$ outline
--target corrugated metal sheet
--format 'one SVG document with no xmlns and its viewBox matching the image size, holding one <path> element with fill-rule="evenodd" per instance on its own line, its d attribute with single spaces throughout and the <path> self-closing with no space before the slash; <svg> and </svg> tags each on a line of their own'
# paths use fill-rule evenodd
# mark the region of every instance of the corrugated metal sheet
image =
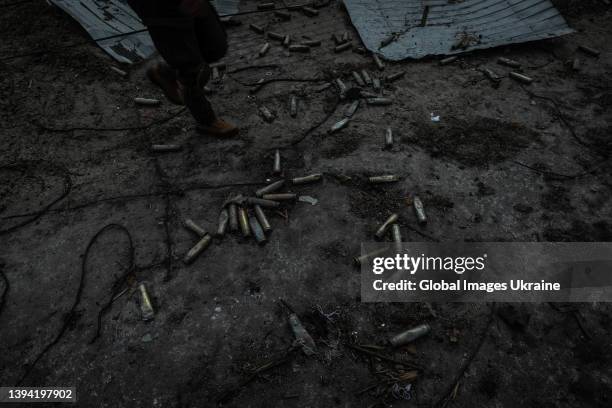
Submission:
<svg viewBox="0 0 612 408">
<path fill-rule="evenodd" d="M 124 0 L 51 0 L 51 2 L 63 10 L 79 22 L 79 23 L 98 44 L 101 48 L 118 61 L 124 63 L 131 63 L 150 57 L 155 51 L 149 34 L 145 32 L 126 35 L 122 35 L 142 30 L 146 28 L 135 13 Z M 221 15 L 237 13 L 240 0 L 214 0 L 212 3 Z M 118 36 L 114 38 L 107 37 Z"/>
<path fill-rule="evenodd" d="M 476 49 L 489 48 L 507 44 L 539 40 L 567 34 L 573 32 L 563 17 L 549 0 L 344 0 L 348 12 L 364 44 L 370 51 L 375 52 L 390 60 L 400 60 L 408 58 L 420 58 L 430 55 L 449 55 Z M 391 39 L 389 44 L 383 45 Z"/>
</svg>

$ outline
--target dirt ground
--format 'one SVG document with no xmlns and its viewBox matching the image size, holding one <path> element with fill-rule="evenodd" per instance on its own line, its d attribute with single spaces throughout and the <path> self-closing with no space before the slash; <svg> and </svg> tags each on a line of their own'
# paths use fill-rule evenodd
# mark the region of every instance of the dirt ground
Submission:
<svg viewBox="0 0 612 408">
<path fill-rule="evenodd" d="M 361 304 L 359 271 L 351 264 L 362 242 L 371 240 L 374 228 L 393 211 L 399 212 L 406 241 L 612 241 L 611 125 L 612 121 L 612 9 L 602 1 L 555 1 L 576 32 L 562 38 L 465 54 L 455 63 L 442 67 L 437 58 L 388 64 L 380 73 L 370 57 L 349 51 L 334 55 L 331 33 L 350 29 L 345 11 L 334 1 L 314 19 L 295 12 L 291 21 L 281 22 L 268 14 L 241 16 L 242 26 L 231 28 L 227 72 L 210 97 L 220 115 L 240 125 L 240 137 L 226 141 L 199 135 L 189 114 L 169 103 L 145 77 L 145 64 L 124 67 L 126 78 L 109 69 L 117 64 L 93 44 L 73 20 L 44 2 L 32 1 L 11 5 L 3 0 L 0 16 L 0 142 L 0 268 L 6 278 L 0 281 L 0 386 L 76 386 L 81 407 L 383 407 L 439 406 L 474 407 L 609 407 L 612 400 L 611 307 L 607 304 Z M 221 206 L 230 195 L 251 193 L 272 178 L 273 151 L 280 147 L 285 178 L 324 172 L 324 181 L 291 190 L 318 198 L 317 205 L 299 202 L 269 213 L 274 229 L 265 247 L 234 234 L 217 241 L 189 267 L 181 259 L 197 239 L 181 225 L 187 217 L 214 231 Z M 361 106 L 348 127 L 330 136 L 326 131 L 341 118 L 348 102 L 338 100 L 336 88 L 318 88 L 340 75 L 350 87 L 354 69 L 366 69 L 380 77 L 403 70 L 407 75 L 392 83 L 383 82 L 383 94 L 395 100 L 390 107 Z M 278 31 L 322 40 L 323 45 L 309 54 L 288 54 L 277 42 L 263 59 L 255 57 L 264 39 L 247 28 L 250 22 L 264 23 Z M 288 300 L 315 339 L 319 352 L 311 358 L 291 349 L 293 337 L 278 298 Z M 375 347 L 358 350 L 353 345 L 382 345 L 389 336 L 419 323 L 430 323 L 433 332 L 409 347 L 394 351 Z M 500 55 L 520 61 L 535 83 L 525 86 L 505 77 L 496 88 L 478 69 L 486 66 L 505 76 L 510 70 L 495 63 Z M 142 322 L 135 282 L 146 282 L 157 310 L 154 321 Z M 404 198 L 416 192 L 423 198 L 430 221 L 420 228 Z M 402 182 L 380 187 L 368 186 L 365 176 L 398 173 Z M 149 150 L 152 143 L 182 144 L 180 152 L 155 154 Z M 253 94 L 248 84 L 263 79 L 310 79 L 304 82 L 274 81 Z M 160 107 L 137 107 L 132 100 L 138 96 L 162 99 Z M 384 150 L 384 129 L 391 125 L 398 141 L 393 149 Z M 603 51 L 598 59 L 575 50 L 580 43 Z M 277 115 L 272 123 L 265 122 L 257 112 L 263 104 Z M 300 100 L 297 119 L 288 115 L 291 94 Z M 580 71 L 572 70 L 573 58 L 580 57 Z M 254 64 L 267 66 L 231 72 Z"/>
</svg>

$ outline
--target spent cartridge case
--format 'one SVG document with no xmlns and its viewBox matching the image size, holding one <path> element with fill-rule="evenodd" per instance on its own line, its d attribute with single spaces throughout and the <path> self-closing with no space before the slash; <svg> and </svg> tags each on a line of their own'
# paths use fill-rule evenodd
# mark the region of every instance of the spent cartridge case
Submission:
<svg viewBox="0 0 612 408">
<path fill-rule="evenodd" d="M 387 106 L 392 104 L 392 100 L 390 98 L 382 97 L 377 97 L 373 98 L 368 98 L 367 101 L 368 105 L 377 106 Z"/>
<path fill-rule="evenodd" d="M 279 206 L 281 204 L 276 201 L 255 197 L 248 197 L 246 200 L 247 204 L 252 205 L 256 205 L 267 208 L 275 208 Z"/>
<path fill-rule="evenodd" d="M 417 195 L 413 199 L 413 205 L 417 219 L 420 224 L 425 224 L 427 221 L 427 217 L 425 211 L 424 206 L 421 200 Z"/>
<path fill-rule="evenodd" d="M 494 82 L 499 82 L 501 79 L 501 77 L 495 73 L 495 72 L 488 68 L 483 68 L 482 71 L 487 77 L 489 79 Z"/>
<path fill-rule="evenodd" d="M 217 237 L 223 237 L 225 234 L 227 230 L 229 223 L 229 214 L 227 209 L 222 209 L 219 216 L 218 222 L 218 226 L 216 234 Z"/>
<path fill-rule="evenodd" d="M 600 55 L 600 51 L 591 47 L 582 45 L 581 45 L 577 48 L 583 52 L 587 54 L 592 56 L 597 57 Z"/>
<path fill-rule="evenodd" d="M 358 72 L 354 71 L 352 73 L 353 78 L 354 78 L 356 83 L 360 86 L 365 86 L 365 82 L 364 80 Z"/>
<path fill-rule="evenodd" d="M 514 68 L 520 68 L 521 64 L 520 62 L 507 58 L 501 57 L 497 59 L 498 64 L 503 65 Z"/>
<path fill-rule="evenodd" d="M 185 219 L 183 224 L 185 228 L 186 228 L 198 235 L 198 236 L 203 237 L 208 234 L 207 233 L 207 232 L 193 221 L 190 219 Z"/>
<path fill-rule="evenodd" d="M 239 207 L 238 210 L 238 217 L 241 231 L 244 237 L 249 237 L 251 234 L 249 223 L 248 214 L 245 208 L 243 207 Z"/>
<path fill-rule="evenodd" d="M 260 106 L 259 109 L 259 111 L 264 120 L 269 123 L 273 121 L 274 120 L 274 116 L 270 110 L 266 107 L 264 106 Z"/>
<path fill-rule="evenodd" d="M 259 52 L 259 56 L 261 57 L 265 55 L 269 50 L 270 49 L 270 45 L 269 43 L 265 43 L 260 49 Z"/>
<path fill-rule="evenodd" d="M 155 144 L 151 146 L 151 150 L 155 152 L 175 152 L 181 150 L 181 145 L 173 144 Z"/>
<path fill-rule="evenodd" d="M 264 33 L 264 28 L 262 26 L 255 24 L 250 24 L 250 28 L 257 33 L 262 34 Z"/>
<path fill-rule="evenodd" d="M 237 205 L 231 202 L 228 206 L 229 224 L 230 230 L 233 231 L 237 231 L 238 229 L 238 214 Z"/>
<path fill-rule="evenodd" d="M 335 44 L 338 45 L 342 44 L 343 42 L 342 37 L 343 36 L 337 33 L 333 33 L 335 34 L 332 34 L 332 38 Z"/>
<path fill-rule="evenodd" d="M 297 185 L 310 183 L 318 181 L 320 181 L 323 177 L 321 173 L 315 173 L 317 174 L 313 174 L 301 177 L 293 178 L 292 180 L 292 184 Z"/>
<path fill-rule="evenodd" d="M 290 35 L 286 35 L 284 38 L 282 43 L 284 47 L 289 47 L 291 43 L 291 37 Z M 303 52 L 305 52 L 304 50 Z"/>
<path fill-rule="evenodd" d="M 361 90 L 360 95 L 361 98 L 367 98 L 365 99 L 374 98 L 378 98 L 379 96 L 375 93 L 363 90 Z"/>
<path fill-rule="evenodd" d="M 367 51 L 364 47 L 358 46 L 360 47 L 357 47 L 353 48 L 353 52 L 363 55 L 365 55 Z"/>
<path fill-rule="evenodd" d="M 210 244 L 212 240 L 211 236 L 207 234 L 197 243 L 188 251 L 183 260 L 185 264 L 189 264 L 193 262 Z"/>
<path fill-rule="evenodd" d="M 373 78 L 372 81 L 372 85 L 373 89 L 377 92 L 379 92 L 381 88 L 381 83 L 379 78 Z"/>
<path fill-rule="evenodd" d="M 431 331 L 431 327 L 427 324 L 422 324 L 398 334 L 389 339 L 389 341 L 393 347 L 397 347 L 405 345 L 427 334 Z"/>
<path fill-rule="evenodd" d="M 514 79 L 520 82 L 527 84 L 529 84 L 533 82 L 533 80 L 532 78 L 522 74 L 515 72 L 510 72 L 509 76 Z"/>
<path fill-rule="evenodd" d="M 301 9 L 306 15 L 311 16 L 316 16 L 320 13 L 319 12 L 317 9 L 311 7 L 305 6 L 303 7 L 301 7 Z"/>
<path fill-rule="evenodd" d="M 386 183 L 395 182 L 399 181 L 399 176 L 395 175 L 391 174 L 393 175 L 389 175 L 373 176 L 368 178 L 368 180 L 371 184 L 375 184 Z"/>
<path fill-rule="evenodd" d="M 155 315 L 155 311 L 151 300 L 145 285 L 144 283 L 139 283 L 138 287 L 140 294 L 140 306 L 142 318 L 145 322 L 153 319 Z"/>
<path fill-rule="evenodd" d="M 293 193 L 273 193 L 269 194 L 265 194 L 263 195 L 263 199 L 267 200 L 280 201 L 294 201 L 297 197 L 297 195 Z"/>
<path fill-rule="evenodd" d="M 364 80 L 364 81 L 367 85 L 371 85 L 372 84 L 372 80 L 368 72 L 365 69 L 361 71 L 361 75 Z"/>
<path fill-rule="evenodd" d="M 290 52 L 301 52 L 306 53 L 310 52 L 310 47 L 309 47 L 306 45 L 301 44 L 298 44 L 294 45 L 290 45 L 288 49 L 289 49 Z"/>
<path fill-rule="evenodd" d="M 310 335 L 304 327 L 299 319 L 295 313 L 291 313 L 289 316 L 289 323 L 293 333 L 296 339 L 296 343 L 301 344 L 303 352 L 307 355 L 311 355 L 316 354 L 317 350 L 316 345 L 314 341 Z"/>
<path fill-rule="evenodd" d="M 267 242 L 267 239 L 263 229 L 258 220 L 256 217 L 250 216 L 249 219 L 249 224 L 252 232 L 255 238 L 257 243 L 260 245 L 262 245 Z"/>
<path fill-rule="evenodd" d="M 459 58 L 456 56 L 453 56 L 445 58 L 441 60 L 440 61 L 440 65 L 447 65 L 452 63 L 456 61 Z"/>
<path fill-rule="evenodd" d="M 392 130 L 391 128 L 387 128 L 385 134 L 385 146 L 386 148 L 390 148 L 393 147 L 393 135 Z"/>
<path fill-rule="evenodd" d="M 274 192 L 279 190 L 284 185 L 285 181 L 286 180 L 279 180 L 277 181 L 272 183 L 256 191 L 255 194 L 257 197 L 261 197 L 265 194 Z"/>
<path fill-rule="evenodd" d="M 110 66 L 110 69 L 115 72 L 121 76 L 125 77 L 129 74 L 127 72 L 118 68 L 114 66 Z"/>
<path fill-rule="evenodd" d="M 395 223 L 391 225 L 391 231 L 394 244 L 395 251 L 399 254 L 402 250 L 402 240 L 401 229 L 399 225 L 400 224 Z"/>
<path fill-rule="evenodd" d="M 378 69 L 382 71 L 383 69 L 384 71 L 385 66 L 381 59 L 380 58 L 377 54 L 372 54 L 372 57 Z"/>
<path fill-rule="evenodd" d="M 135 99 L 134 97 L 134 101 L 137 105 L 150 106 L 155 106 L 160 104 L 160 100 L 156 99 L 148 98 L 136 97 Z"/>
<path fill-rule="evenodd" d="M 336 85 L 337 85 L 341 96 L 342 96 L 346 93 L 347 89 L 347 88 L 343 81 L 339 78 L 338 77 L 335 81 Z"/>
<path fill-rule="evenodd" d="M 401 71 L 387 76 L 386 79 L 388 82 L 392 82 L 403 77 L 405 75 L 405 71 Z"/>
<path fill-rule="evenodd" d="M 254 208 L 254 212 L 256 217 L 264 232 L 268 232 L 272 230 L 272 228 L 263 210 L 259 205 L 255 205 Z"/>
<path fill-rule="evenodd" d="M 389 250 L 388 246 L 383 248 L 380 248 L 369 253 L 361 255 L 357 257 L 353 258 L 353 260 L 356 266 L 364 265 L 366 263 L 375 257 L 376 257 L 383 254 Z"/>
<path fill-rule="evenodd" d="M 296 117 L 297 115 L 297 98 L 294 96 L 292 96 L 290 102 L 290 116 L 292 117 Z"/>
<path fill-rule="evenodd" d="M 331 127 L 329 132 L 332 133 L 334 133 L 342 129 L 347 126 L 350 120 L 350 118 L 345 118 L 337 122 Z"/>
<path fill-rule="evenodd" d="M 273 166 L 273 173 L 276 174 L 280 174 L 281 172 L 281 158 L 279 149 L 276 149 L 275 152 Z"/>
<path fill-rule="evenodd" d="M 342 36 L 342 41 L 345 42 L 349 41 L 351 37 L 350 38 L 350 33 L 347 31 L 345 31 Z"/>
<path fill-rule="evenodd" d="M 349 42 L 345 42 L 341 44 L 336 46 L 334 49 L 334 51 L 335 53 L 339 53 L 347 50 L 351 48 L 352 44 Z"/>
<path fill-rule="evenodd" d="M 375 233 L 375 237 L 378 239 L 382 239 L 388 230 L 391 225 L 397 222 L 398 218 L 398 215 L 394 213 L 379 227 Z"/>
<path fill-rule="evenodd" d="M 273 32 L 268 32 L 267 35 L 268 38 L 280 41 L 283 41 L 285 37 L 285 35 L 279 33 Z"/>
<path fill-rule="evenodd" d="M 359 106 L 360 102 L 359 100 L 355 100 L 349 105 L 345 111 L 344 116 L 347 118 L 351 118 L 356 112 Z"/>
</svg>

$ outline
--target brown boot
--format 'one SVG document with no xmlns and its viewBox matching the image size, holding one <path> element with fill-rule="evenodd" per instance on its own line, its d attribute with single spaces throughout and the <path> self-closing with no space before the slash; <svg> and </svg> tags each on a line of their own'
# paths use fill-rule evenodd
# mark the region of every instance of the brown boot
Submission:
<svg viewBox="0 0 612 408">
<path fill-rule="evenodd" d="M 182 87 L 177 78 L 176 73 L 166 64 L 161 62 L 157 62 L 147 69 L 147 76 L 154 84 L 161 88 L 167 98 L 173 103 L 179 105 L 184 105 L 184 102 L 182 92 Z"/>
<path fill-rule="evenodd" d="M 208 134 L 212 136 L 218 136 L 225 137 L 234 136 L 238 134 L 239 130 L 236 126 L 221 119 L 217 118 L 213 123 L 208 125 L 200 124 L 196 127 L 198 132 Z"/>
</svg>

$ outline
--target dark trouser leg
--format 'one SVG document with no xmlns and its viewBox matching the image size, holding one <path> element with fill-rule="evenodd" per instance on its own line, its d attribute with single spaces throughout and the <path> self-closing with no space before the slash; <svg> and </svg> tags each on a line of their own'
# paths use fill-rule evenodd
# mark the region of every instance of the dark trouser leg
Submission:
<svg viewBox="0 0 612 408">
<path fill-rule="evenodd" d="M 210 103 L 204 94 L 203 89 L 207 82 L 210 76 L 210 69 L 205 62 L 199 68 L 193 69 L 179 69 L 179 79 L 184 86 L 183 97 L 185 104 L 198 123 L 209 125 L 215 121 L 216 116 Z"/>
</svg>

